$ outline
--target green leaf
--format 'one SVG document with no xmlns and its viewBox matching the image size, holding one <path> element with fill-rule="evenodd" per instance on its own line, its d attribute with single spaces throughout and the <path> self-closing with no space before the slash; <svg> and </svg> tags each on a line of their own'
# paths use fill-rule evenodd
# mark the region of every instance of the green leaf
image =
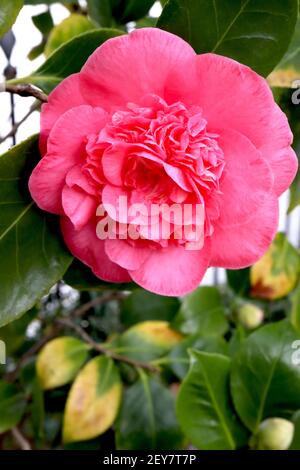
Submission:
<svg viewBox="0 0 300 470">
<path fill-rule="evenodd" d="M 40 158 L 38 148 L 37 137 L 32 137 L 9 151 L 0 157 L 0 180 L 1 184 L 0 197 L 1 212 L 0 229 L 0 256 L 1 260 L 0 283 L 1 287 L 0 306 L 0 327 L 16 319 L 33 307 L 36 303 L 63 275 L 70 263 L 72 258 L 66 250 L 61 240 L 57 219 L 39 210 L 31 199 L 27 187 L 29 174 Z"/>
<path fill-rule="evenodd" d="M 103 27 L 112 27 L 113 20 L 111 8 L 111 4 L 110 0 L 87 0 L 88 9 L 88 13 L 92 20 L 93 20 L 99 25 Z"/>
<path fill-rule="evenodd" d="M 85 343 L 78 339 L 73 337 L 60 337 L 48 342 L 38 354 L 36 365 L 38 377 L 41 385 L 44 390 L 50 389 L 64 385 L 72 381 L 81 367 L 87 359 L 88 355 L 88 347 Z"/>
<path fill-rule="evenodd" d="M 42 35 L 48 36 L 54 26 L 54 23 L 52 17 L 51 12 L 47 10 L 47 11 L 41 13 L 37 15 L 32 16 L 32 20 L 36 28 L 40 31 Z"/>
<path fill-rule="evenodd" d="M 136 21 L 146 16 L 152 6 L 155 2 L 155 0 L 126 0 L 122 2 L 118 2 L 113 10 L 113 14 L 116 20 L 121 23 L 125 24 L 131 21 Z M 113 5 L 114 0 L 110 0 Z"/>
<path fill-rule="evenodd" d="M 293 422 L 295 427 L 294 437 L 291 445 L 289 449 L 290 450 L 300 450 L 300 410 L 298 410 L 294 415 L 292 419 Z"/>
<path fill-rule="evenodd" d="M 130 326 L 136 323 L 148 320 L 156 320 L 171 321 L 178 310 L 180 305 L 178 299 L 174 297 L 168 297 L 157 295 L 140 288 L 135 288 L 129 296 L 122 302 L 121 309 L 121 321 L 126 326 Z"/>
<path fill-rule="evenodd" d="M 44 440 L 45 434 L 44 422 L 45 418 L 45 409 L 44 394 L 38 379 L 36 377 L 33 383 L 31 411 L 33 431 L 37 447 L 41 447 Z"/>
<path fill-rule="evenodd" d="M 23 5 L 23 0 L 0 0 L 0 37 L 2 37 L 11 27 L 14 23 L 17 17 L 19 12 Z"/>
<path fill-rule="evenodd" d="M 284 233 L 278 233 L 274 241 L 269 249 L 265 254 L 255 265 L 251 267 L 250 278 L 252 287 L 251 292 L 252 296 L 265 299 L 274 300 L 287 296 L 291 291 L 295 289 L 300 273 L 300 255 L 297 249 L 293 247 Z"/>
<path fill-rule="evenodd" d="M 64 414 L 63 435 L 64 442 L 73 442 L 91 439 L 103 433 L 111 427 L 117 415 L 121 401 L 122 387 L 119 372 L 113 361 L 105 356 L 98 356 L 88 362 L 86 366 L 82 369 L 73 384 L 69 393 Z"/>
<path fill-rule="evenodd" d="M 116 290 L 130 290 L 137 285 L 133 283 L 110 283 L 103 281 L 94 275 L 91 269 L 75 258 L 68 270 L 66 272 L 64 276 L 64 281 L 71 286 L 76 289 L 80 291 L 91 290 L 99 291 Z"/>
<path fill-rule="evenodd" d="M 33 308 L 19 319 L 8 324 L 0 329 L 0 340 L 4 341 L 6 345 L 6 352 L 7 356 L 14 354 L 16 354 L 18 350 L 22 348 L 23 345 L 26 340 L 26 332 L 28 325 L 37 315 L 37 309 Z"/>
<path fill-rule="evenodd" d="M 231 270 L 226 270 L 227 280 L 229 286 L 234 292 L 240 296 L 246 296 L 249 294 L 251 286 L 250 281 L 250 268 L 245 268 L 247 269 Z"/>
<path fill-rule="evenodd" d="M 256 432 L 260 423 L 267 417 L 278 417 L 289 418 L 300 406 L 300 368 L 293 359 L 293 344 L 299 337 L 288 321 L 284 321 L 265 326 L 250 335 L 241 345 L 239 350 L 232 363 L 231 382 L 231 390 L 235 407 L 240 417 L 244 423 L 251 431 Z"/>
<path fill-rule="evenodd" d="M 46 58 L 63 44 L 77 36 L 90 30 L 96 29 L 94 23 L 87 18 L 82 15 L 78 14 L 72 14 L 60 23 L 53 28 L 49 36 L 45 49 L 45 52 Z"/>
<path fill-rule="evenodd" d="M 189 440 L 198 448 L 202 450 L 233 450 L 242 446 L 247 442 L 247 434 L 238 421 L 231 405 L 229 390 L 229 381 L 230 359 L 222 355 L 202 352 L 193 350 L 191 353 L 191 367 L 189 372 L 182 384 L 179 393 L 177 401 L 177 415 L 181 426 Z"/>
<path fill-rule="evenodd" d="M 125 391 L 121 409 L 116 425 L 116 446 L 118 450 L 175 450 L 182 447 L 182 443 L 183 439 L 176 419 L 174 398 L 170 391 L 157 379 L 149 377 L 141 370 L 139 380 Z"/>
<path fill-rule="evenodd" d="M 227 351 L 228 349 L 226 341 L 222 338 L 207 337 L 203 337 L 198 335 L 193 335 L 184 339 L 177 345 L 171 350 L 167 358 L 170 360 L 170 368 L 177 377 L 181 380 L 183 380 L 187 373 L 189 369 L 189 363 L 190 363 L 188 350 L 192 348 L 199 351 L 218 353 L 220 354 L 227 355 Z"/>
<path fill-rule="evenodd" d="M 164 321 L 146 321 L 137 324 L 126 331 L 113 343 L 113 349 L 119 353 L 133 359 L 145 361 L 150 361 L 160 357 L 168 353 L 172 347 L 178 343 L 183 338 L 180 334 L 170 328 L 169 323 Z"/>
<path fill-rule="evenodd" d="M 49 93 L 65 78 L 74 73 L 79 72 L 91 54 L 103 43 L 110 38 L 123 34 L 121 31 L 110 29 L 102 29 L 86 32 L 72 39 L 60 47 L 34 72 L 29 76 L 12 80 L 9 83 L 31 83 L 42 89 L 45 93 Z"/>
<path fill-rule="evenodd" d="M 239 0 L 169 0 L 158 22 L 158 27 L 181 36 L 191 44 L 197 53 L 211 52 L 230 57 L 249 66 L 261 75 L 266 76 L 274 69 L 288 48 L 294 33 L 298 12 L 298 0 L 292 0 Z"/>
<path fill-rule="evenodd" d="M 300 69 L 300 17 L 297 22 L 295 32 L 292 40 L 287 52 L 276 68 L 267 79 L 271 87 L 283 87 L 292 88 L 294 81 L 299 79 Z"/>
<path fill-rule="evenodd" d="M 294 326 L 296 330 L 300 331 L 300 281 L 296 289 L 291 298 L 292 302 L 291 315 L 291 322 L 293 326 Z M 0 334 L 1 336 L 1 332 L 0 330 Z"/>
<path fill-rule="evenodd" d="M 192 293 L 186 296 L 183 300 L 182 305 L 177 315 L 172 323 L 172 326 L 185 334 L 194 334 L 198 333 L 204 336 L 222 336 L 228 329 L 228 324 L 222 302 L 221 296 L 217 288 L 204 286 L 197 289 Z"/>
<path fill-rule="evenodd" d="M 3 381 L 0 381 L 0 407 L 1 411 L 0 418 L 0 434 L 5 432 L 11 429 L 17 425 L 21 419 L 23 414 L 25 410 L 26 403 L 25 399 L 21 393 L 20 394 L 13 384 L 9 384 Z"/>
</svg>

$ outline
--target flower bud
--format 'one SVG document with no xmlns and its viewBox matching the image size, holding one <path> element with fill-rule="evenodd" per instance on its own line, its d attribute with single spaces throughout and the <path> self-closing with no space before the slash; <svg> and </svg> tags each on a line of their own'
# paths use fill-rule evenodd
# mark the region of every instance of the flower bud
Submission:
<svg viewBox="0 0 300 470">
<path fill-rule="evenodd" d="M 294 424 L 286 419 L 278 418 L 271 418 L 267 419 L 260 424 L 257 434 L 252 438 L 251 446 L 256 449 L 261 450 L 287 450 L 290 446 L 292 442 L 294 434 Z"/>
<path fill-rule="evenodd" d="M 264 313 L 262 309 L 253 304 L 248 303 L 243 305 L 238 309 L 237 316 L 238 320 L 241 325 L 247 329 L 254 329 L 261 325 L 264 319 Z"/>
</svg>

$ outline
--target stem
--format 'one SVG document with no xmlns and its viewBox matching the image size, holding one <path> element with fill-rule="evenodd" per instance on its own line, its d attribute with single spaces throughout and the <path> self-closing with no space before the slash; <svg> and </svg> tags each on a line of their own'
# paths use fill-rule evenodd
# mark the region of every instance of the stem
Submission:
<svg viewBox="0 0 300 470">
<path fill-rule="evenodd" d="M 100 353 L 105 355 L 117 361 L 126 363 L 137 368 L 145 369 L 151 372 L 156 373 L 160 370 L 155 366 L 151 364 L 140 361 L 135 360 L 130 358 L 116 353 L 108 349 L 104 346 L 96 342 L 78 325 L 74 323 L 69 319 L 57 319 L 56 321 L 58 324 L 74 330 L 81 338 L 95 350 Z"/>
<path fill-rule="evenodd" d="M 19 446 L 21 450 L 31 450 L 31 446 L 30 444 L 17 427 L 13 427 L 15 428 L 12 428 L 11 432 L 15 440 Z"/>
<path fill-rule="evenodd" d="M 2 143 L 10 137 L 14 137 L 19 128 L 28 118 L 31 114 L 39 108 L 40 104 L 40 103 L 37 102 L 36 104 L 35 102 L 28 112 L 19 122 L 15 123 L 10 132 L 0 139 L 0 144 Z"/>
<path fill-rule="evenodd" d="M 6 83 L 4 86 L 4 91 L 8 92 L 12 94 L 16 94 L 23 97 L 34 97 L 45 104 L 48 100 L 48 96 L 43 92 L 37 88 L 29 84 L 16 84 Z"/>
<path fill-rule="evenodd" d="M 97 297 L 82 305 L 73 311 L 70 315 L 74 318 L 83 317 L 88 311 L 94 307 L 102 305 L 107 302 L 111 300 L 121 300 L 127 296 L 128 295 L 121 292 L 108 292 L 108 293 L 101 296 Z"/>
</svg>

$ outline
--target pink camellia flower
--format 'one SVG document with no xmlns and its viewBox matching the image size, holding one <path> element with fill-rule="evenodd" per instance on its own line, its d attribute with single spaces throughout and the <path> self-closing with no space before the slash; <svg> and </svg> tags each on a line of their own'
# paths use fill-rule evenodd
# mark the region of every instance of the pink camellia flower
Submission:
<svg viewBox="0 0 300 470">
<path fill-rule="evenodd" d="M 234 269 L 248 267 L 261 257 L 274 237 L 278 222 L 278 198 L 289 186 L 297 172 L 297 159 L 291 147 L 292 135 L 286 118 L 277 105 L 265 80 L 247 67 L 227 58 L 213 54 L 197 55 L 188 43 L 176 36 L 155 28 L 145 28 L 107 41 L 93 53 L 80 72 L 67 78 L 52 92 L 42 110 L 40 143 L 43 157 L 31 175 L 29 186 L 33 198 L 41 209 L 60 215 L 64 239 L 72 254 L 92 269 L 96 276 L 106 281 L 121 282 L 133 281 L 152 292 L 167 295 L 182 295 L 197 287 L 209 265 Z M 200 205 L 203 209 L 203 221 L 196 249 L 189 249 L 190 236 L 198 222 L 193 215 L 180 223 L 172 219 L 170 236 L 165 239 L 160 229 L 153 234 L 149 229 L 158 224 L 144 213 L 134 225 L 127 213 L 116 209 L 121 196 L 131 203 L 140 204 L 147 208 L 155 204 L 169 206 Z M 98 236 L 97 227 L 109 219 L 117 221 L 115 236 L 105 240 Z M 140 238 L 122 237 L 129 226 L 135 225 Z M 158 214 L 161 222 L 165 213 Z M 182 228 L 187 229 L 176 237 Z"/>
</svg>

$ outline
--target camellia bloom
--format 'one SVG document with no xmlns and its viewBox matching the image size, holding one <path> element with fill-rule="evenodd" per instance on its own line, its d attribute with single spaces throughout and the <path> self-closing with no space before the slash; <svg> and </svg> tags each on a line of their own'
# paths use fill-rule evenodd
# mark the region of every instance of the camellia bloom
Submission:
<svg viewBox="0 0 300 470">
<path fill-rule="evenodd" d="M 209 265 L 233 269 L 246 267 L 257 261 L 264 253 L 273 239 L 278 225 L 278 198 L 289 186 L 297 172 L 297 159 L 291 147 L 292 135 L 286 117 L 276 104 L 265 80 L 247 67 L 227 58 L 213 54 L 197 55 L 190 45 L 178 37 L 155 28 L 144 28 L 109 40 L 95 51 L 79 73 L 68 77 L 52 92 L 42 110 L 40 143 L 43 157 L 31 175 L 29 185 L 32 196 L 41 209 L 61 215 L 61 227 L 65 241 L 74 256 L 90 267 L 99 278 L 112 282 L 133 281 L 152 292 L 168 295 L 182 295 L 197 287 Z M 121 235 L 130 223 L 127 212 L 115 210 L 122 195 L 130 203 L 140 203 L 147 207 L 153 204 L 178 205 L 200 205 L 203 209 L 203 220 L 198 249 L 188 249 L 189 234 L 197 223 L 193 216 L 187 220 L 172 221 L 170 236 L 166 240 L 158 229 L 154 234 L 148 229 L 156 224 L 146 216 L 135 225 L 140 238 L 135 239 L 119 236 L 102 239 L 97 235 L 97 228 L 103 219 L 119 222 L 115 234 Z M 175 236 L 183 225 L 185 229 L 179 237 Z M 164 219 L 164 213 L 160 213 L 159 220 Z"/>
</svg>

